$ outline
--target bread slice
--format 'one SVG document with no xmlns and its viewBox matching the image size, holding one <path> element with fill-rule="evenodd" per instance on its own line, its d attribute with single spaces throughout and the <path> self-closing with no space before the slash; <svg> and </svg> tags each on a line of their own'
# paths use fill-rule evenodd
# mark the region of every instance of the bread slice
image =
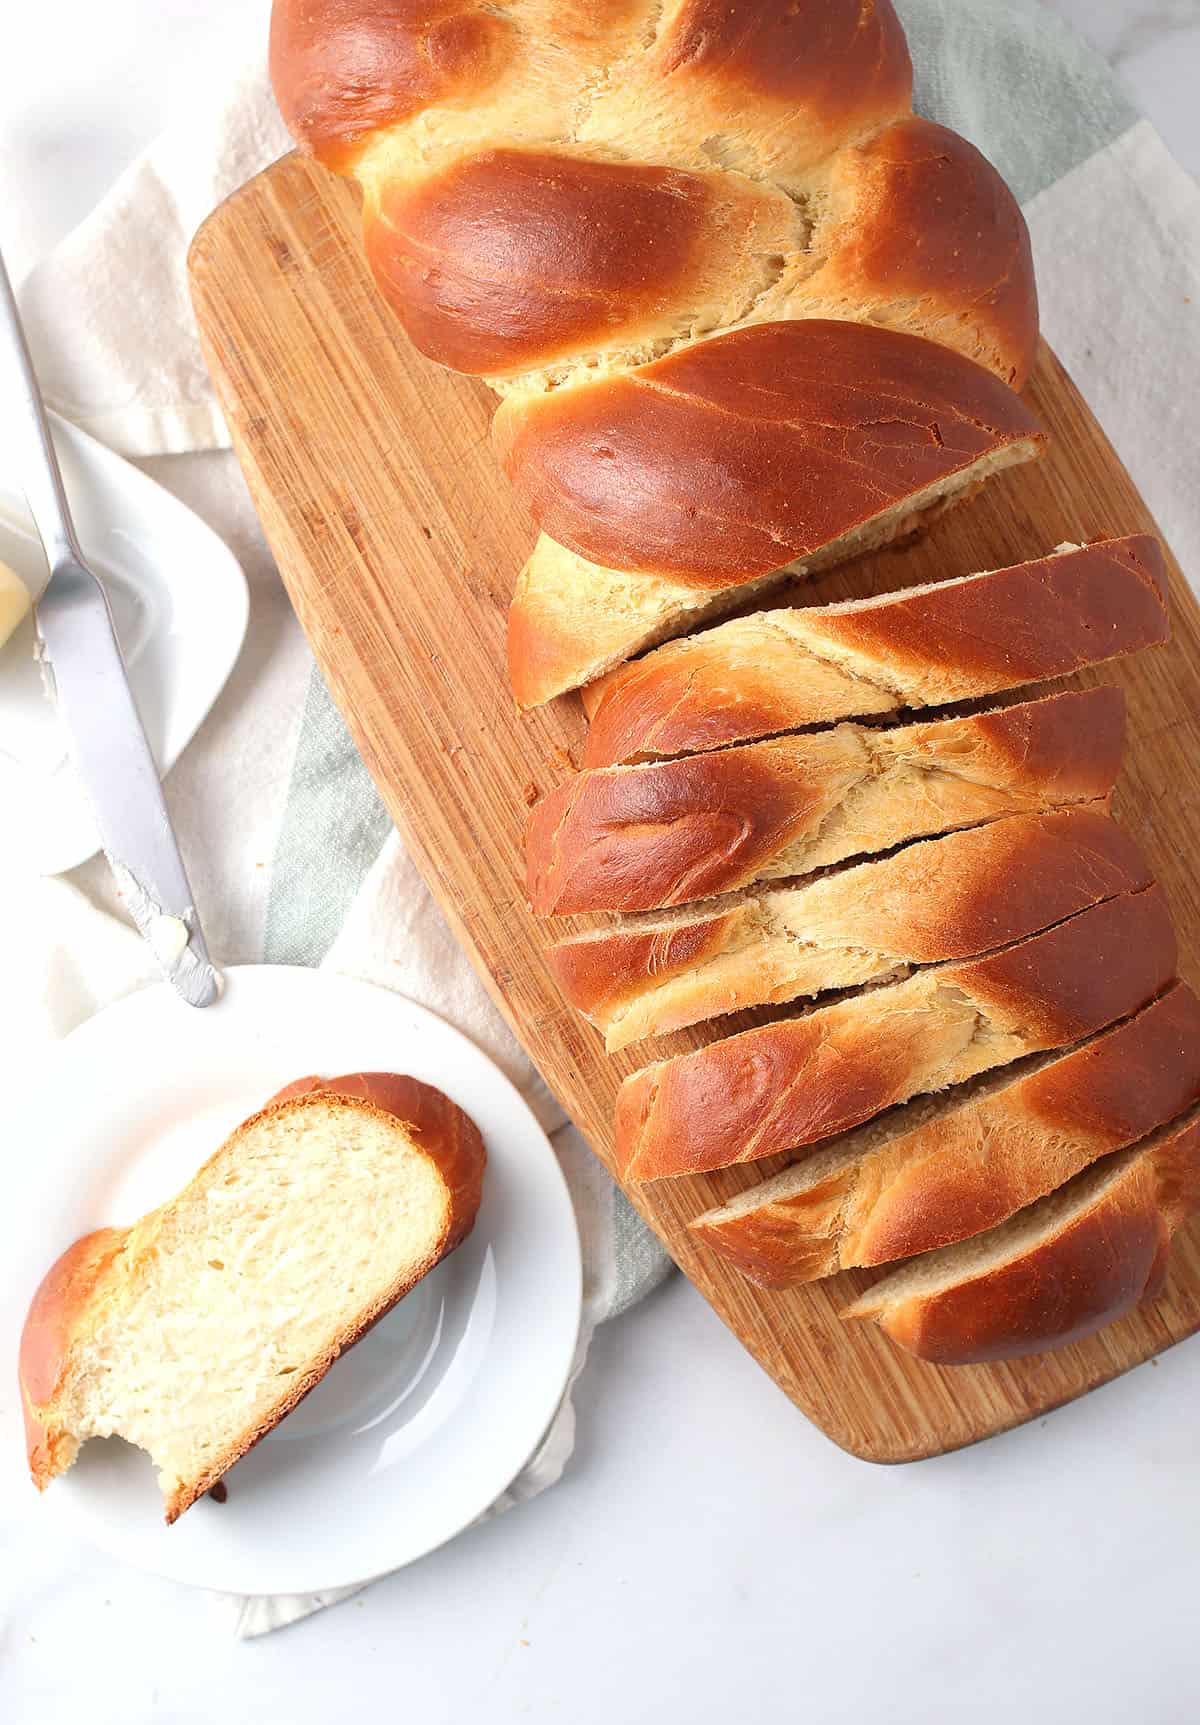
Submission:
<svg viewBox="0 0 1200 1725">
<path fill-rule="evenodd" d="M 475 1220 L 485 1162 L 483 1142 L 474 1124 L 441 1093 L 414 1079 L 386 1074 L 354 1074 L 337 1080 L 303 1080 L 237 1129 L 177 1195 L 127 1228 L 105 1228 L 76 1242 L 52 1267 L 34 1296 L 22 1336 L 19 1368 L 31 1474 L 39 1490 L 69 1466 L 88 1437 L 117 1435 L 149 1452 L 157 1470 L 170 1524 L 296 1405 L 346 1350 L 466 1236 Z"/>
<path fill-rule="evenodd" d="M 536 705 L 594 678 L 645 648 L 732 609 L 752 595 L 898 539 L 1005 468 L 1040 455 L 1045 435 L 1026 405 L 995 376 L 957 353 L 920 337 L 864 323 L 810 317 L 743 327 L 700 341 L 644 366 L 534 396 L 507 396 L 492 425 L 503 464 L 544 532 L 517 584 L 509 622 L 509 674 L 520 706 Z"/>
<path fill-rule="evenodd" d="M 1002 569 L 844 603 L 764 609 L 662 647 L 582 691 L 591 722 L 583 758 L 584 766 L 604 766 L 704 751 L 816 724 L 971 700 L 1064 675 L 1161 643 L 1170 635 L 1162 548 L 1153 536 L 1140 535 L 1082 547 L 1065 545 L 1047 557 Z"/>
<path fill-rule="evenodd" d="M 1158 1130 L 1137 1147 L 1116 1154 L 1000 1226 L 969 1241 L 918 1258 L 875 1285 L 840 1314 L 848 1320 L 875 1320 L 892 1341 L 920 1359 L 948 1366 L 1007 1360 L 1063 1346 L 1092 1334 L 1163 1290 L 1171 1238 L 1200 1204 L 1200 1117 L 1194 1109 L 1183 1120 Z"/>
<path fill-rule="evenodd" d="M 816 1150 L 782 1173 L 697 1218 L 690 1227 L 713 1250 L 761 1286 L 785 1289 L 851 1268 L 879 1265 L 951 1244 L 997 1225 L 1109 1153 L 1126 1147 L 1200 1101 L 1200 1002 L 1189 988 L 1179 983 L 1137 1015 L 1063 1056 L 1041 1056 L 1016 1074 L 990 1075 L 970 1087 L 965 1101 L 955 1094 L 910 1103 Z"/>
<path fill-rule="evenodd" d="M 919 1093 L 943 1090 L 1030 1054 L 1071 1044 L 1140 1009 L 1175 978 L 1176 944 L 1170 914 L 1157 886 L 1098 905 L 1046 932 L 978 960 L 926 968 L 904 980 L 747 1031 L 642 1070 L 625 1080 L 617 1094 L 614 1155 L 620 1177 L 637 1181 L 693 1173 L 755 1160 L 842 1132 Z"/>
<path fill-rule="evenodd" d="M 681 910 L 625 919 L 603 930 L 570 937 L 548 949 L 548 961 L 566 998 L 603 1030 L 610 1051 L 717 1015 L 902 976 L 912 966 L 968 957 L 1017 941 L 1103 900 L 1151 885 L 1149 866 L 1137 847 L 1098 803 L 1033 815 L 1019 815 L 909 846 L 886 858 L 837 870 L 803 887 L 748 893 Z"/>
<path fill-rule="evenodd" d="M 1104 687 L 1006 707 L 975 715 L 879 730 L 847 724 L 815 735 L 793 736 L 670 761 L 586 771 L 559 785 L 533 809 L 526 832 L 527 886 L 531 906 L 539 917 L 597 910 L 639 911 L 663 908 L 748 886 L 756 880 L 801 875 L 854 857 L 881 853 L 911 839 L 977 825 L 1014 813 L 1095 800 L 1110 793 L 1119 771 L 1124 737 L 1124 700 L 1120 690 Z"/>
</svg>

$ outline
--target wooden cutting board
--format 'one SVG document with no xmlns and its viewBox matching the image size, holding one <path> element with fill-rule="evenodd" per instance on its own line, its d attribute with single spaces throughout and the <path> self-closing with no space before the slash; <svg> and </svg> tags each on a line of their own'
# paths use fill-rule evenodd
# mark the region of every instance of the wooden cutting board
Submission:
<svg viewBox="0 0 1200 1725">
<path fill-rule="evenodd" d="M 210 366 L 258 512 L 298 614 L 331 688 L 404 840 L 491 993 L 555 1093 L 602 1160 L 610 1161 L 612 1105 L 619 1079 L 652 1055 L 606 1056 L 600 1036 L 563 1005 L 541 955 L 548 934 L 526 912 L 522 879 L 522 829 L 528 805 L 561 779 L 577 757 L 585 726 L 576 696 L 519 720 L 505 682 L 503 640 L 509 589 L 535 535 L 498 471 L 487 440 L 493 399 L 480 384 L 442 372 L 415 353 L 373 289 L 359 253 L 355 196 L 345 184 L 291 156 L 251 183 L 207 220 L 191 257 L 193 293 Z M 762 1292 L 692 1244 L 685 1221 L 761 1176 L 762 1166 L 628 1190 L 686 1274 L 792 1400 L 836 1442 L 865 1459 L 894 1462 L 945 1452 L 1044 1413 L 1126 1370 L 1200 1328 L 1200 1229 L 1178 1242 L 1168 1296 L 1082 1345 L 1008 1366 L 943 1370 L 910 1360 L 871 1327 L 840 1323 L 836 1312 L 870 1278 L 855 1272 L 788 1294 Z M 806 590 L 814 600 L 842 599 L 1019 561 L 1061 543 L 1154 528 L 1145 506 L 1066 374 L 1044 347 L 1029 394 L 1052 435 L 1052 455 L 1038 468 L 1007 473 L 915 547 L 880 555 Z M 1174 644 L 1103 675 L 1123 682 L 1130 696 L 1131 744 L 1119 802 L 1159 871 L 1179 922 L 1185 975 L 1200 976 L 1200 613 L 1178 569 L 1173 566 Z M 696 1046 L 713 1034 L 697 1029 L 655 1045 L 654 1055 Z"/>
</svg>

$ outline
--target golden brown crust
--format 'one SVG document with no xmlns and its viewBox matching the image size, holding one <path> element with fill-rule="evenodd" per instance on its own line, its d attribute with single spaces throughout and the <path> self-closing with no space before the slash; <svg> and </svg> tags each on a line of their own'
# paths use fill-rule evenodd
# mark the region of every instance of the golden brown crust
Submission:
<svg viewBox="0 0 1200 1725">
<path fill-rule="evenodd" d="M 346 172 L 363 144 L 382 129 L 407 120 L 437 101 L 464 102 L 483 93 L 512 55 L 512 25 L 498 8 L 473 0 L 274 0 L 271 19 L 269 62 L 274 93 L 284 119 L 294 137 L 327 166 Z"/>
<path fill-rule="evenodd" d="M 1037 343 L 1037 304 L 1028 236 L 1020 210 L 990 163 L 956 134 L 911 116 L 836 158 L 828 214 L 810 239 L 795 203 L 783 192 L 724 168 L 703 172 L 581 154 L 577 149 L 489 148 L 464 156 L 425 176 L 398 175 L 379 184 L 363 213 L 367 254 L 379 286 L 420 351 L 453 369 L 504 378 L 611 351 L 628 364 L 688 331 L 797 316 L 857 318 L 938 340 L 1020 389 Z"/>
<path fill-rule="evenodd" d="M 889 1139 L 859 1152 L 852 1137 L 843 1148 L 837 1140 L 734 1202 L 705 1213 L 690 1225 L 699 1238 L 758 1284 L 776 1289 L 792 1286 L 848 1268 L 879 1265 L 945 1246 L 994 1227 L 1102 1157 L 1132 1144 L 1200 1101 L 1200 1004 L 1190 989 L 1178 984 L 1136 1016 L 1053 1062 L 905 1130 L 902 1112 Z"/>
<path fill-rule="evenodd" d="M 704 1245 L 759 1287 L 775 1291 L 802 1285 L 836 1274 L 842 1266 L 838 1233 L 840 1212 L 855 1192 L 855 1168 L 851 1167 L 830 1168 L 823 1178 L 815 1177 L 802 1191 L 773 1198 L 764 1188 L 760 1201 L 744 1211 L 726 1213 L 726 1205 L 707 1210 L 689 1224 L 689 1229 Z"/>
<path fill-rule="evenodd" d="M 546 952 L 551 969 L 570 1004 L 607 1030 L 633 1004 L 662 1000 L 644 1034 L 660 1034 L 723 1012 L 851 985 L 860 979 L 863 954 L 877 954 L 879 975 L 891 966 L 961 960 L 1021 939 L 1098 902 L 1151 885 L 1149 866 L 1135 843 L 1102 809 L 1084 806 L 1035 815 L 1020 815 L 910 846 L 889 858 L 852 867 L 806 888 L 758 893 L 671 919 L 635 919 L 559 942 Z M 816 950 L 805 974 L 811 979 L 822 957 L 829 970 L 816 986 L 784 988 L 782 969 L 795 942 Z M 681 997 L 666 996 L 665 985 L 721 957 L 724 967 Z M 778 946 L 780 966 L 770 962 Z"/>
<path fill-rule="evenodd" d="M 814 236 L 813 247 L 827 261 L 796 290 L 808 315 L 854 316 L 857 308 L 870 305 L 875 321 L 896 322 L 967 354 L 1019 390 L 1027 380 L 1035 356 L 1038 331 L 1038 307 L 1029 234 L 1018 204 L 997 171 L 969 142 L 947 128 L 916 116 L 902 119 L 859 146 L 843 150 L 835 160 L 828 215 Z"/>
<path fill-rule="evenodd" d="M 602 909 L 645 910 L 682 903 L 748 884 L 790 841 L 819 824 L 863 776 L 863 752 L 856 737 L 843 731 L 804 740 L 803 745 L 767 743 L 719 754 L 647 766 L 580 773 L 555 789 L 531 811 L 526 840 L 528 898 L 536 915 L 547 916 Z"/>
<path fill-rule="evenodd" d="M 931 661 L 960 668 L 965 679 L 960 700 L 1056 677 L 1164 642 L 1169 636 L 1168 596 L 1163 548 L 1153 535 L 1137 535 L 1101 542 L 990 573 L 975 582 L 943 584 L 923 602 L 900 593 L 895 603 L 813 613 L 813 623 L 821 641 L 888 662 L 900 674 L 922 670 Z"/>
<path fill-rule="evenodd" d="M 809 607 L 757 614 L 665 646 L 609 675 L 584 696 L 591 719 L 583 760 L 588 767 L 703 751 L 829 720 L 979 698 L 1062 675 L 1161 643 L 1169 633 L 1163 553 L 1156 538 L 1140 535 L 1098 544 L 911 593 L 889 594 L 854 607 Z M 829 669 L 828 654 L 855 655 L 851 671 Z"/>
<path fill-rule="evenodd" d="M 982 960 L 930 968 L 903 982 L 732 1036 L 643 1070 L 624 1081 L 616 1099 L 614 1157 L 620 1178 L 639 1181 L 699 1172 L 765 1158 L 842 1132 L 923 1091 L 939 1088 L 1027 1054 L 1066 1046 L 1139 1009 L 1164 989 L 1174 976 L 1177 953 L 1172 921 L 1158 887 L 1099 905 L 1060 925 Z"/>
<path fill-rule="evenodd" d="M 621 376 L 536 397 L 505 400 L 493 423 L 493 434 L 506 470 L 545 532 L 575 553 L 600 564 L 680 581 L 709 591 L 740 585 L 813 553 L 924 488 L 948 480 L 984 457 L 1042 433 L 1031 411 L 1003 382 L 959 354 L 912 335 L 857 323 L 807 319 L 754 325 L 706 340 Z"/>
<path fill-rule="evenodd" d="M 734 6 L 719 0 L 693 0 L 662 11 L 656 41 L 624 58 L 594 99 L 578 136 L 647 159 L 713 159 L 747 169 L 800 193 L 834 150 L 911 110 L 912 72 L 904 36 L 889 0 L 756 0 Z"/>
<path fill-rule="evenodd" d="M 879 117 L 911 102 L 912 72 L 904 33 L 889 0 L 743 0 L 736 8 L 724 0 L 684 0 L 659 46 L 657 71 L 662 78 L 714 89 L 721 104 L 734 105 L 738 91 L 758 106 L 779 103 L 790 117 L 798 110 L 825 129 L 830 141 L 878 123 Z"/>
<path fill-rule="evenodd" d="M 970 717 L 922 723 L 879 732 L 848 725 L 812 736 L 784 738 L 639 766 L 587 770 L 559 786 L 532 810 L 526 834 L 527 892 L 535 915 L 548 916 L 595 910 L 647 911 L 737 889 L 767 875 L 796 873 L 923 836 L 1013 813 L 1107 796 L 1119 771 L 1124 732 L 1124 703 L 1120 690 L 1103 688 L 1025 703 Z M 833 825 L 841 809 L 852 809 L 858 822 L 841 831 Z M 872 798 L 864 832 L 864 789 Z"/>
<path fill-rule="evenodd" d="M 661 982 L 723 952 L 744 932 L 753 907 L 740 904 L 695 914 L 684 922 L 660 929 L 628 925 L 562 941 L 547 949 L 547 961 L 563 994 L 576 1009 L 603 1025 L 613 1010 L 638 996 L 647 985 Z"/>
<path fill-rule="evenodd" d="M 920 1359 L 943 1365 L 959 1365 L 1019 1358 L 1079 1341 L 1161 1291 L 1169 1240 L 1163 1220 L 1139 1180 L 1138 1189 L 1095 1208 L 1039 1248 L 981 1278 L 948 1289 L 933 1300 L 912 1300 L 881 1316 L 880 1326 L 893 1342 Z"/>
<path fill-rule="evenodd" d="M 264 1117 L 332 1105 L 400 1120 L 412 1128 L 416 1145 L 434 1161 L 448 1188 L 445 1231 L 420 1267 L 385 1291 L 309 1370 L 295 1373 L 266 1421 L 214 1458 L 208 1470 L 167 1497 L 166 1520 L 172 1523 L 258 1441 L 280 1422 L 324 1375 L 336 1358 L 356 1341 L 467 1235 L 476 1215 L 486 1157 L 480 1133 L 466 1115 L 437 1090 L 414 1079 L 383 1073 L 358 1073 L 330 1080 L 310 1076 L 293 1082 L 238 1128 L 193 1177 L 185 1191 L 202 1181 L 215 1163 L 236 1152 L 237 1141 Z M 31 1475 L 39 1490 L 73 1461 L 78 1445 L 58 1416 L 53 1402 L 76 1337 L 85 1331 L 93 1310 L 111 1280 L 135 1272 L 120 1262 L 134 1233 L 144 1233 L 159 1212 L 151 1212 L 129 1228 L 101 1230 L 76 1242 L 55 1263 L 35 1293 L 22 1334 L 19 1371 Z M 161 1208 L 170 1211 L 182 1193 Z"/>
<path fill-rule="evenodd" d="M 575 668 L 577 645 L 573 634 L 564 633 L 538 605 L 519 603 L 521 579 L 519 575 L 516 594 L 509 608 L 506 621 L 505 655 L 509 681 L 517 708 L 522 714 L 575 687 Z"/>
<path fill-rule="evenodd" d="M 503 377 L 618 343 L 646 343 L 672 336 L 705 311 L 749 301 L 771 255 L 795 244 L 796 211 L 786 197 L 730 173 L 703 174 L 553 151 L 505 148 L 469 156 L 418 182 L 400 181 L 387 185 L 366 220 L 367 253 L 377 281 L 416 345 L 427 356 L 459 371 Z"/>
<path fill-rule="evenodd" d="M 513 683 L 521 705 L 539 704 L 699 619 L 697 613 L 794 563 L 841 557 L 846 536 L 903 537 L 999 468 L 1040 453 L 1041 429 L 1004 385 L 1024 379 L 1036 334 L 1037 308 L 1024 221 L 1001 181 L 969 144 L 911 115 L 912 70 L 903 31 L 890 0 L 682 0 L 668 8 L 646 0 L 510 0 L 275 0 L 270 69 L 282 113 L 304 147 L 361 183 L 368 254 L 383 292 L 425 353 L 516 391 L 497 420 L 497 441 L 548 533 L 593 565 L 577 596 L 534 557 L 519 585 L 509 642 Z M 641 595 L 612 590 L 613 574 L 655 580 Z M 599 658 L 584 644 L 604 624 Z"/>
<path fill-rule="evenodd" d="M 52 1402 L 61 1378 L 77 1313 L 85 1309 L 123 1246 L 128 1230 L 105 1228 L 78 1239 L 52 1265 L 35 1292 L 23 1328 L 19 1350 L 18 1371 L 30 1473 L 39 1490 L 73 1461 L 78 1444 L 46 1410 Z"/>
<path fill-rule="evenodd" d="M 891 1292 L 896 1278 L 886 1278 L 841 1315 L 850 1319 L 875 1318 L 892 1341 L 921 1359 L 948 1366 L 1008 1359 L 1063 1346 L 1085 1337 L 1162 1291 L 1171 1236 L 1200 1203 L 1200 1122 L 1191 1117 L 1176 1130 L 1156 1135 L 1147 1147 L 1114 1159 L 1111 1169 L 1100 1167 L 987 1237 L 999 1261 L 976 1267 L 960 1247 L 936 1256 L 945 1284 L 932 1291 Z"/>
<path fill-rule="evenodd" d="M 983 1140 L 966 1140 L 953 1116 L 939 1118 L 916 1146 L 895 1146 L 889 1161 L 896 1173 L 884 1211 L 856 1225 L 845 1262 L 869 1267 L 931 1250 L 987 1230 L 1068 1180 L 1099 1157 L 1129 1145 L 1200 1100 L 1200 1001 L 1181 983 L 1126 1023 L 1032 1074 L 1019 1086 L 1019 1097 L 1005 1090 L 981 1103 L 976 1113 Z"/>
<path fill-rule="evenodd" d="M 792 316 L 830 316 L 897 325 L 953 348 L 1019 386 L 1028 368 L 1038 323 L 1027 236 L 1021 213 L 994 170 L 969 144 L 944 129 L 909 116 L 835 157 L 828 212 L 810 237 L 799 209 L 785 193 L 724 167 L 704 172 L 579 153 L 579 147 L 482 149 L 423 175 L 397 174 L 378 185 L 365 210 L 367 248 L 382 290 L 422 352 L 458 369 L 503 376 L 609 347 L 679 339 L 682 332 Z M 804 72 L 826 71 L 807 53 Z"/>
</svg>

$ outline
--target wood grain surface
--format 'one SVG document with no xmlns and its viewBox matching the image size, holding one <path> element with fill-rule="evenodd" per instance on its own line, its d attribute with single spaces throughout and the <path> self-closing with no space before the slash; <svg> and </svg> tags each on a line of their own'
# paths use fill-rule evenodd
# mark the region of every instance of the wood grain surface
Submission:
<svg viewBox="0 0 1200 1725">
<path fill-rule="evenodd" d="M 528 805 L 573 767 L 585 728 L 577 696 L 518 719 L 505 679 L 504 617 L 515 574 L 533 542 L 533 527 L 499 475 L 487 438 L 494 398 L 478 383 L 445 373 L 416 354 L 374 291 L 359 254 L 355 198 L 346 185 L 296 156 L 285 158 L 214 213 L 196 239 L 190 266 L 206 354 L 250 488 L 294 605 L 330 686 L 405 842 L 498 1005 L 599 1157 L 610 1161 L 612 1105 L 619 1078 L 647 1060 L 709 1040 L 709 1026 L 608 1058 L 600 1036 L 562 1003 L 541 954 L 550 934 L 525 909 L 521 833 Z M 1010 1365 L 942 1370 L 909 1359 L 869 1326 L 842 1324 L 836 1313 L 870 1277 L 852 1272 L 792 1293 L 764 1293 L 692 1243 L 685 1222 L 781 1163 L 630 1189 L 629 1194 L 698 1289 L 793 1401 L 836 1442 L 863 1458 L 892 1463 L 942 1453 L 1046 1412 L 1141 1362 L 1200 1327 L 1200 1230 L 1177 1243 L 1168 1295 L 1082 1345 Z M 852 597 L 1020 561 L 1060 543 L 1153 528 L 1147 509 L 1069 379 L 1044 347 L 1029 394 L 1052 436 L 1052 454 L 1039 468 L 1008 473 L 915 546 L 880 555 L 800 591 L 814 602 Z M 1129 691 L 1131 741 L 1118 810 L 1143 840 L 1179 919 L 1184 975 L 1200 976 L 1200 619 L 1186 582 L 1173 566 L 1174 644 L 1109 672 Z M 585 921 L 551 924 L 556 934 Z"/>
</svg>

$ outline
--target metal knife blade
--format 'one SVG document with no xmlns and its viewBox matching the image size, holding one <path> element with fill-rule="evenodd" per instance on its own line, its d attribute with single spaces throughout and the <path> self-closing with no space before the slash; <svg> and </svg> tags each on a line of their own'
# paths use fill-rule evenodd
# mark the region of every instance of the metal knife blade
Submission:
<svg viewBox="0 0 1200 1725">
<path fill-rule="evenodd" d="M 59 713 L 66 730 L 71 760 L 88 796 L 103 847 L 130 915 L 150 944 L 169 979 L 191 1005 L 204 1006 L 216 999 L 219 987 L 194 907 L 191 890 L 164 804 L 157 769 L 140 722 L 104 592 L 87 570 L 62 566 L 35 607 L 35 621 L 54 682 Z"/>
<path fill-rule="evenodd" d="M 71 759 L 92 807 L 102 845 L 130 915 L 151 946 L 167 978 L 191 1006 L 209 1006 L 220 994 L 220 980 L 211 962 L 163 798 L 157 768 L 137 710 L 103 586 L 87 566 L 74 529 L 43 404 L 7 272 L 0 257 L 0 357 L 13 386 L 5 401 L 23 421 L 21 441 L 12 452 L 22 466 L 21 481 L 50 565 L 50 581 L 34 608 L 44 667 L 50 670 Z"/>
</svg>

